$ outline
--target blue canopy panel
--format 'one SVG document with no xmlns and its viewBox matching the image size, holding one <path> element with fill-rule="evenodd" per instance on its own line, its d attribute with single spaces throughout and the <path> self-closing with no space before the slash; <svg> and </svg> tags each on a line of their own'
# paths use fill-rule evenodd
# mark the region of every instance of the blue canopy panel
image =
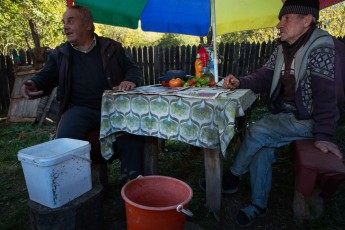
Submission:
<svg viewBox="0 0 345 230">
<path fill-rule="evenodd" d="M 186 0 L 149 0 L 146 5 L 144 9 L 140 18 L 141 22 L 141 26 L 142 30 L 147 31 L 159 32 L 168 33 L 185 34 L 199 36 L 206 36 L 209 30 L 210 26 L 210 0 L 200 0 L 196 1 Z"/>
</svg>

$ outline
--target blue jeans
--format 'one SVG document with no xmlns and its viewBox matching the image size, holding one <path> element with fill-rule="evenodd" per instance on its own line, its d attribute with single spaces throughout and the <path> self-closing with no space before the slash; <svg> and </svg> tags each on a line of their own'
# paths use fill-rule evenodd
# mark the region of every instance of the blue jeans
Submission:
<svg viewBox="0 0 345 230">
<path fill-rule="evenodd" d="M 249 171 L 252 194 L 251 200 L 255 204 L 263 208 L 267 207 L 268 196 L 271 188 L 272 180 L 272 165 L 275 161 L 275 149 L 296 140 L 303 139 L 309 139 L 313 138 L 312 132 L 313 126 L 313 120 L 297 120 L 291 112 L 286 113 L 271 114 L 251 125 L 246 132 L 245 138 L 239 150 L 236 158 L 230 169 L 234 175 L 241 175 Z"/>
</svg>

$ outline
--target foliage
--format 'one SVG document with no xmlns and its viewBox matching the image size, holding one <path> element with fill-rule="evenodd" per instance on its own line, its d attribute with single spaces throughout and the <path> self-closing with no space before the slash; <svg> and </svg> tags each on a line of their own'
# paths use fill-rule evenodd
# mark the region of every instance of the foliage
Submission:
<svg viewBox="0 0 345 230">
<path fill-rule="evenodd" d="M 117 41 L 122 43 L 126 47 L 133 47 L 148 46 L 157 45 L 167 47 L 183 45 L 197 45 L 200 37 L 193 36 L 174 34 L 168 34 L 152 32 L 147 32 L 143 31 L 139 28 L 135 30 L 127 28 L 105 25 L 97 24 L 96 28 L 97 28 L 96 32 L 100 35 L 112 38 Z"/>
<path fill-rule="evenodd" d="M 10 49 L 33 48 L 33 41 L 28 21 L 33 20 L 37 29 L 37 32 L 40 38 L 41 46 L 46 46 L 53 48 L 65 40 L 62 30 L 62 25 L 61 20 L 63 12 L 66 8 L 64 0 L 1 0 L 0 11 L 0 53 L 7 54 Z M 148 32 L 144 32 L 140 28 L 135 30 L 126 28 L 96 24 L 96 33 L 112 38 L 120 42 L 126 47 L 133 47 L 159 45 L 167 47 L 181 45 L 198 45 L 200 42 L 199 37 L 194 36 Z M 345 35 L 344 29 L 345 11 L 345 3 L 341 3 L 334 6 L 326 8 L 320 12 L 320 21 L 321 27 L 337 37 Z M 278 31 L 275 27 L 257 30 L 236 32 L 223 35 L 217 37 L 217 42 L 247 42 L 254 43 L 271 41 L 277 38 Z"/>
<path fill-rule="evenodd" d="M 326 30 L 331 34 L 337 37 L 343 37 L 345 34 L 344 28 L 345 12 L 345 3 L 343 2 L 334 6 L 326 8 L 320 12 L 320 20 L 321 28 L 325 29 Z"/>
<path fill-rule="evenodd" d="M 96 33 L 97 33 L 102 36 L 109 37 L 123 44 L 123 46 L 135 47 L 144 46 L 148 44 L 152 44 L 162 36 L 157 33 L 147 32 L 145 32 L 140 29 L 133 30 L 133 29 L 126 28 L 106 25 L 103 25 L 97 24 L 96 29 L 97 27 Z"/>
<path fill-rule="evenodd" d="M 63 41 L 64 37 L 62 33 L 61 19 L 63 11 L 65 8 L 65 0 L 1 0 L 0 11 L 0 52 L 3 54 L 7 54 L 11 48 L 17 49 L 22 48 L 27 49 L 34 48 L 34 45 L 29 24 L 29 20 L 33 20 L 40 38 L 41 47 L 42 46 L 54 47 Z"/>
</svg>

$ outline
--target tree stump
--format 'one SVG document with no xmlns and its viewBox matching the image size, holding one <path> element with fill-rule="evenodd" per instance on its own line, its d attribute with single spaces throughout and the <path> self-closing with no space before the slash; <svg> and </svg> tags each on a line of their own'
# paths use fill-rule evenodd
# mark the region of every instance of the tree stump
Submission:
<svg viewBox="0 0 345 230">
<path fill-rule="evenodd" d="M 62 229 L 67 230 L 79 230 L 90 229 L 98 230 L 103 228 L 103 204 L 102 200 L 103 188 L 101 185 L 95 185 L 90 191 L 75 199 L 66 204 L 59 208 L 50 208 L 42 205 L 30 200 L 28 203 L 30 219 L 31 221 L 32 229 L 38 230 L 58 230 Z"/>
</svg>

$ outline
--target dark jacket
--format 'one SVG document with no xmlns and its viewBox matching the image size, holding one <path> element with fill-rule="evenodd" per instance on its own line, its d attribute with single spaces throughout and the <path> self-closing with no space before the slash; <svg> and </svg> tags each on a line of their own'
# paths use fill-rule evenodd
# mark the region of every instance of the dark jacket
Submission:
<svg viewBox="0 0 345 230">
<path fill-rule="evenodd" d="M 45 96 L 46 95 L 50 94 L 54 87 L 59 86 L 60 92 L 60 114 L 62 114 L 68 107 L 70 100 L 70 88 L 71 90 L 70 81 L 70 50 L 73 49 L 67 41 L 55 48 L 49 55 L 46 63 L 43 69 L 30 80 L 35 82 L 39 90 L 43 90 Z M 103 37 L 96 36 L 97 42 L 97 47 L 99 45 L 103 64 L 103 69 L 109 85 L 109 89 L 120 84 L 123 81 L 130 81 L 135 83 L 137 87 L 143 85 L 143 79 L 139 67 L 136 65 L 126 56 L 125 51 L 121 44 L 111 39 Z"/>
</svg>

